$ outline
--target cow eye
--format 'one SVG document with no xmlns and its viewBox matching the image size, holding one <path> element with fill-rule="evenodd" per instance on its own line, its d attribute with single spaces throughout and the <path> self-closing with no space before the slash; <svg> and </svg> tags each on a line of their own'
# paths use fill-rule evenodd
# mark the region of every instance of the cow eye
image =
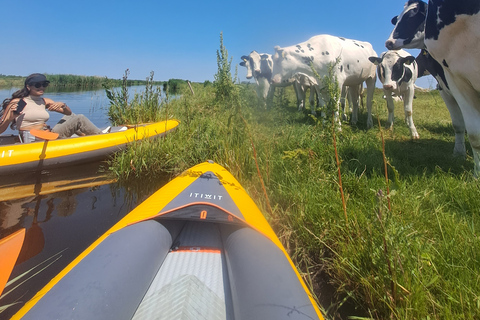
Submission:
<svg viewBox="0 0 480 320">
<path fill-rule="evenodd" d="M 396 16 L 392 18 L 391 22 L 394 26 L 395 25 L 397 24 L 398 16 Z"/>
</svg>

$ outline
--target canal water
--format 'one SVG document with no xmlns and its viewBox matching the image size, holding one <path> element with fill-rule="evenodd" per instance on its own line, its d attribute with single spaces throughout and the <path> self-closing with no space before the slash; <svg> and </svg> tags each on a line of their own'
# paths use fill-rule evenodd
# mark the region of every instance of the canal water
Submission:
<svg viewBox="0 0 480 320">
<path fill-rule="evenodd" d="M 105 163 L 100 162 L 20 175 L 0 177 L 0 239 L 22 228 L 26 228 L 26 238 L 19 258 L 7 285 L 0 297 L 0 319 L 9 319 L 19 308 L 80 253 L 107 230 L 152 193 L 152 191 L 130 190 L 119 185 L 106 174 Z M 68 104 L 74 113 L 86 115 L 96 125 L 101 128 L 109 124 L 107 113 L 108 102 L 104 90 L 75 92 L 46 92 L 45 97 Z M 0 90 L 0 102 L 9 97 L 15 89 Z M 49 124 L 54 125 L 62 116 L 51 113 Z M 131 87 L 132 94 L 142 87 Z M 4 134 L 16 133 L 9 128 Z M 157 182 L 159 188 L 163 182 Z"/>
</svg>

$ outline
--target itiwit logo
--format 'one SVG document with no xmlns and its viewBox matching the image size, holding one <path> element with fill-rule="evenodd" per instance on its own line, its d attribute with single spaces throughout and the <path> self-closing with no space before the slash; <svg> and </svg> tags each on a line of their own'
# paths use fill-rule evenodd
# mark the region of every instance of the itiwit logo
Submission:
<svg viewBox="0 0 480 320">
<path fill-rule="evenodd" d="M 221 201 L 223 198 L 223 196 L 221 195 L 211 194 L 199 193 L 194 192 L 190 193 L 190 198 L 200 199 L 209 200 L 217 200 Z"/>
</svg>

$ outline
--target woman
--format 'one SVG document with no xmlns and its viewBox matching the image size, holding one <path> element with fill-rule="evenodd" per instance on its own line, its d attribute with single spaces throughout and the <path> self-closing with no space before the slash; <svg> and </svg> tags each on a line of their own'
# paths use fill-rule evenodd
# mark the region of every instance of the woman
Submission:
<svg viewBox="0 0 480 320">
<path fill-rule="evenodd" d="M 0 119 L 0 133 L 4 132 L 10 123 L 15 124 L 18 129 L 22 142 L 26 143 L 35 141 L 35 137 L 30 134 L 30 129 L 35 129 L 51 131 L 59 134 L 59 138 L 67 138 L 74 134 L 81 135 L 99 134 L 103 132 L 98 128 L 87 118 L 83 115 L 72 114 L 71 110 L 64 102 L 56 102 L 50 99 L 42 97 L 45 89 L 50 83 L 43 74 L 35 73 L 30 75 L 26 78 L 24 88 L 13 93 L 12 97 L 4 100 L 2 106 L 3 110 L 3 114 Z M 49 118 L 49 111 L 59 112 L 65 116 L 51 129 L 46 123 Z"/>
</svg>

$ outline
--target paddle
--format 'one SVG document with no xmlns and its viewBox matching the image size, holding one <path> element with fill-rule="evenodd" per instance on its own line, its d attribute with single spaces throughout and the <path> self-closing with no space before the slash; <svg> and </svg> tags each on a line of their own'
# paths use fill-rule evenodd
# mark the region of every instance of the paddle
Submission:
<svg viewBox="0 0 480 320">
<path fill-rule="evenodd" d="M 18 257 L 23 244 L 24 239 L 25 235 L 25 230 L 24 228 L 0 240 L 0 261 L 1 259 L 0 268 L 0 296 L 10 276 Z"/>
<path fill-rule="evenodd" d="M 48 141 L 52 140 L 56 140 L 58 138 L 59 134 L 53 132 L 35 129 L 31 129 L 30 131 L 30 135 L 31 134 L 37 138 Z"/>
</svg>

